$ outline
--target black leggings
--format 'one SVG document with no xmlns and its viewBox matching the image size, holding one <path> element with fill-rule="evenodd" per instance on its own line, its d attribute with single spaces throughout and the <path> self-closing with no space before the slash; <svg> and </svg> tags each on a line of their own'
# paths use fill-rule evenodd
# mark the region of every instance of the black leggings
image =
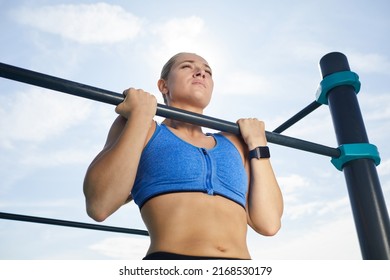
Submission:
<svg viewBox="0 0 390 280">
<path fill-rule="evenodd" d="M 144 257 L 143 260 L 241 260 L 237 258 L 229 258 L 217 257 L 197 256 L 185 255 L 173 253 L 165 252 L 155 252 L 150 254 L 149 254 Z"/>
</svg>

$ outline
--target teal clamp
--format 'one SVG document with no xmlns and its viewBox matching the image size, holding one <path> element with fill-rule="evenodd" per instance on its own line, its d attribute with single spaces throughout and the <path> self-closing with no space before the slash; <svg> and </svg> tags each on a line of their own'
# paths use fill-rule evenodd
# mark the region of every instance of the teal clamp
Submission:
<svg viewBox="0 0 390 280">
<path fill-rule="evenodd" d="M 376 165 L 379 165 L 381 160 L 379 154 L 377 147 L 375 145 L 367 143 L 354 143 L 350 144 L 342 144 L 339 148 L 341 155 L 337 158 L 332 158 L 331 162 L 337 169 L 341 171 L 346 163 L 353 160 L 360 159 L 372 159 Z"/>
<path fill-rule="evenodd" d="M 354 87 L 356 94 L 360 91 L 361 84 L 359 80 L 359 76 L 355 73 L 350 71 L 340 71 L 342 72 L 337 72 L 325 77 L 320 83 L 317 90 L 316 95 L 316 102 L 327 105 L 328 103 L 328 92 L 335 87 L 343 85 L 350 85 Z"/>
</svg>

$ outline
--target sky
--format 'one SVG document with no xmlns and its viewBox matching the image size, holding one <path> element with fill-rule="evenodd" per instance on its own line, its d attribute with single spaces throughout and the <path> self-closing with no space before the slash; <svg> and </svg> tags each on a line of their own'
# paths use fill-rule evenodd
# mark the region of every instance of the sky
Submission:
<svg viewBox="0 0 390 280">
<path fill-rule="evenodd" d="M 212 67 L 215 84 L 212 101 L 204 114 L 234 122 L 243 116 L 263 119 L 269 132 L 315 100 L 315 93 L 321 80 L 318 63 L 323 56 L 336 50 L 347 56 L 351 69 L 359 75 L 362 85 L 358 98 L 370 142 L 378 147 L 382 162 L 377 168 L 386 205 L 390 208 L 390 90 L 387 83 L 390 78 L 390 4 L 387 0 L 271 1 L 149 1 L 68 1 L 46 0 L 12 1 L 0 0 L 0 62 L 9 64 L 120 93 L 128 87 L 141 88 L 154 94 L 163 103 L 156 85 L 162 65 L 173 55 L 182 51 L 194 52 L 204 57 Z M 116 116 L 113 106 L 0 78 L 0 212 L 19 214 L 89 223 L 96 223 L 87 216 L 82 188 L 85 171 L 94 157 L 103 147 L 109 127 Z M 248 246 L 253 259 L 286 260 L 358 260 L 362 258 L 344 175 L 331 164 L 329 157 L 280 146 L 270 143 L 272 164 L 283 194 L 285 206 L 281 230 L 273 237 L 261 236 L 248 229 Z M 4 220 L 0 220 L 0 259 L 27 260 L 111 260 L 139 260 L 144 256 L 149 244 L 148 237 L 125 234 Z M 338 147 L 328 106 L 324 105 L 285 132 L 286 135 L 334 147 Z M 126 228 L 145 229 L 137 205 L 129 202 L 101 224 Z"/>
</svg>

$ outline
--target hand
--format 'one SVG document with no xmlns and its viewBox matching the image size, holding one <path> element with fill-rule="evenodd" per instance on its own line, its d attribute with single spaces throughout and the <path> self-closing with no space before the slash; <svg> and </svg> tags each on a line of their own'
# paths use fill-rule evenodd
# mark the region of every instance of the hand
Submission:
<svg viewBox="0 0 390 280">
<path fill-rule="evenodd" d="M 132 116 L 143 116 L 151 119 L 155 116 L 157 108 L 157 100 L 154 95 L 151 94 L 140 89 L 129 88 L 122 93 L 125 97 L 124 101 L 117 106 L 115 110 L 116 112 L 128 120 Z"/>
<path fill-rule="evenodd" d="M 255 118 L 242 118 L 237 121 L 238 126 L 239 125 L 241 136 L 247 145 L 249 150 L 251 150 L 259 146 L 265 146 L 267 145 L 267 141 L 265 133 L 265 123 Z"/>
</svg>

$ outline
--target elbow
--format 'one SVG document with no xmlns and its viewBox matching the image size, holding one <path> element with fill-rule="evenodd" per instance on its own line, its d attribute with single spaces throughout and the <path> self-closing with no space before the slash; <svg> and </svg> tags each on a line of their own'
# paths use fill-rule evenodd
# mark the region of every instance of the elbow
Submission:
<svg viewBox="0 0 390 280">
<path fill-rule="evenodd" d="M 117 191 L 113 185 L 108 184 L 104 182 L 106 180 L 99 180 L 99 176 L 93 176 L 88 173 L 84 181 L 84 192 L 86 207 L 86 211 L 88 216 L 94 220 L 98 222 L 103 222 L 126 202 L 126 199 L 122 199 L 124 198 L 123 192 Z"/>
<path fill-rule="evenodd" d="M 95 221 L 99 222 L 103 222 L 109 215 L 104 209 L 103 204 L 101 200 L 97 194 L 97 191 L 91 186 L 95 186 L 91 182 L 90 176 L 88 176 L 88 171 L 84 180 L 83 188 L 85 199 L 86 211 L 87 215 Z"/>
<path fill-rule="evenodd" d="M 279 231 L 281 227 L 281 223 L 280 222 L 272 225 L 267 226 L 262 228 L 258 231 L 257 232 L 265 236 L 272 236 L 276 235 Z"/>
<path fill-rule="evenodd" d="M 281 220 L 279 219 L 274 219 L 276 220 L 271 220 L 259 222 L 252 224 L 251 226 L 254 231 L 264 236 L 273 236 L 277 234 L 281 228 Z"/>
<path fill-rule="evenodd" d="M 116 204 L 118 203 L 114 203 L 106 194 L 102 194 L 95 192 L 89 192 L 85 191 L 84 194 L 85 194 L 86 212 L 88 216 L 97 222 L 103 222 L 121 206 Z"/>
<path fill-rule="evenodd" d="M 95 214 L 92 214 L 88 213 L 89 217 L 91 217 L 94 221 L 98 222 L 102 222 L 106 220 L 107 216 Z"/>
<path fill-rule="evenodd" d="M 98 222 L 102 222 L 107 219 L 110 214 L 106 211 L 105 211 L 101 208 L 103 207 L 95 206 L 91 203 L 88 203 L 88 200 L 86 203 L 86 209 L 87 215 L 95 221 Z"/>
<path fill-rule="evenodd" d="M 98 199 L 95 194 L 87 192 L 84 187 L 85 202 L 86 208 L 86 212 L 89 217 L 98 222 L 103 222 L 110 215 L 106 209 L 105 211 L 105 208 L 101 200 Z"/>
</svg>

